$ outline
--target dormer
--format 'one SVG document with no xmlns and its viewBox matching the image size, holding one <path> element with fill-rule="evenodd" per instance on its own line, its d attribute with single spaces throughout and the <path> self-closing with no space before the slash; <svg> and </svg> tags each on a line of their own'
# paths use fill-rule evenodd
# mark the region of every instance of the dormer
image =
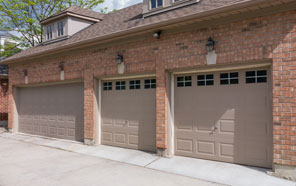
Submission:
<svg viewBox="0 0 296 186">
<path fill-rule="evenodd" d="M 144 18 L 150 16 L 168 11 L 174 9 L 179 8 L 185 6 L 191 5 L 192 4 L 197 3 L 201 0 L 144 0 L 143 5 L 143 16 Z"/>
<path fill-rule="evenodd" d="M 86 9 L 75 6 L 73 6 L 61 12 L 47 18 L 41 21 L 41 24 L 43 28 L 43 43 L 41 44 L 46 44 L 66 39 L 70 37 L 76 33 L 86 28 L 95 23 L 102 21 L 104 14 L 102 14 Z"/>
</svg>

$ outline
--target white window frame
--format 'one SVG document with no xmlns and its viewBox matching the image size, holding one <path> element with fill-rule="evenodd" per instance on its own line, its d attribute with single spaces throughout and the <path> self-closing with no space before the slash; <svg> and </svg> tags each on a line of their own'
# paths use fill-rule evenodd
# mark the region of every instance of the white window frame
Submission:
<svg viewBox="0 0 296 186">
<path fill-rule="evenodd" d="M 141 80 L 132 80 L 128 83 L 131 83 L 129 85 L 129 89 L 132 90 L 136 90 L 141 89 Z"/>
<path fill-rule="evenodd" d="M 213 74 L 201 74 L 197 75 L 197 86 L 213 86 L 215 84 L 214 79 L 215 78 L 214 74 Z M 199 76 L 204 76 L 204 79 L 203 80 L 199 80 L 198 77 Z M 214 78 L 207 79 L 207 77 L 208 75 L 212 75 L 213 77 Z M 198 85 L 198 82 L 205 82 L 205 84 L 203 85 Z M 213 81 L 213 84 L 207 84 L 208 81 Z"/>
<path fill-rule="evenodd" d="M 111 82 L 104 82 L 103 85 L 103 90 L 106 91 L 111 91 L 112 89 L 112 87 L 113 83 Z"/>
<path fill-rule="evenodd" d="M 57 24 L 57 36 L 60 37 L 64 36 L 65 34 L 65 22 L 63 19 L 62 21 L 58 21 Z M 60 35 L 60 31 L 59 27 L 60 29 L 59 24 L 62 23 L 62 33 L 64 34 Z"/>
<path fill-rule="evenodd" d="M 50 40 L 53 39 L 53 32 L 54 28 L 53 24 L 49 24 L 51 25 L 47 25 L 46 28 L 46 40 Z M 48 32 L 49 30 L 49 28 L 51 28 L 50 31 L 52 32 Z M 51 37 L 49 39 L 49 33 Z"/>
<path fill-rule="evenodd" d="M 246 83 L 247 84 L 262 83 L 266 83 L 267 81 L 267 70 L 249 70 L 251 71 L 246 71 L 246 73 L 249 72 L 255 72 L 255 76 L 247 76 L 247 73 L 245 78 L 247 79 L 245 80 L 250 79 L 251 79 L 255 78 L 255 82 L 253 83 L 247 83 L 247 80 Z M 258 76 L 258 71 L 265 71 L 266 73 L 266 75 L 264 75 Z M 258 78 L 266 78 L 266 82 L 258 82 Z"/>
<path fill-rule="evenodd" d="M 176 79 L 177 79 L 177 81 L 176 84 L 177 82 L 177 87 L 190 87 L 192 86 L 192 76 L 178 76 Z M 191 83 L 190 86 L 188 86 L 185 84 L 190 82 Z M 183 80 L 182 81 L 178 80 L 178 78 L 182 78 L 183 77 Z M 190 77 L 190 80 L 186 80 L 186 77 Z M 178 86 L 180 84 L 178 83 L 183 83 L 183 86 Z"/>
<path fill-rule="evenodd" d="M 116 81 L 115 85 L 115 89 L 118 90 L 126 90 L 126 81 Z M 119 82 L 119 86 L 118 84 Z"/>
<path fill-rule="evenodd" d="M 164 0 L 160 0 L 162 1 L 162 6 L 158 6 L 158 0 L 154 0 L 156 1 L 156 7 L 154 8 L 152 8 L 152 0 L 149 0 L 149 4 L 150 10 L 152 10 L 160 8 L 164 6 Z"/>
<path fill-rule="evenodd" d="M 156 87 L 156 79 L 155 78 L 153 79 L 145 79 L 144 82 L 144 89 L 155 89 Z M 152 81 L 155 81 L 155 83 L 152 83 Z M 150 82 L 145 82 L 148 81 Z"/>
<path fill-rule="evenodd" d="M 236 85 L 234 84 L 232 84 L 231 81 L 232 80 L 236 79 L 235 80 L 237 79 L 238 81 L 238 83 L 235 84 L 240 84 L 239 83 L 239 72 L 225 72 L 226 73 L 222 72 L 224 73 L 220 73 L 220 85 Z M 237 73 L 238 75 L 238 77 L 230 77 L 230 74 L 232 73 Z M 228 77 L 226 78 L 221 78 L 221 74 L 228 74 Z M 226 84 L 221 84 L 221 80 L 228 80 L 228 83 Z"/>
</svg>

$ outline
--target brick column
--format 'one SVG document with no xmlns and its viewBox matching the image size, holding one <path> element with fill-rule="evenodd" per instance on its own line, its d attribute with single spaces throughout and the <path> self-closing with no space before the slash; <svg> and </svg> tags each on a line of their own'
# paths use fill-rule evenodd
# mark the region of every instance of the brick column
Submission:
<svg viewBox="0 0 296 186">
<path fill-rule="evenodd" d="M 166 74 L 165 69 L 163 65 L 163 63 L 160 63 L 156 65 L 156 79 L 157 83 L 156 94 L 156 146 L 158 150 L 158 154 L 165 156 L 166 156 L 167 152 L 166 153 L 167 145 L 167 107 L 166 80 Z"/>
<path fill-rule="evenodd" d="M 85 144 L 90 145 L 94 145 L 95 143 L 95 104 L 95 97 L 94 82 L 94 78 L 92 73 L 91 70 L 85 70 L 84 73 L 84 132 Z"/>
<path fill-rule="evenodd" d="M 296 180 L 296 174 L 295 176 L 296 166 L 296 97 L 295 99 L 296 91 L 296 48 L 295 31 L 294 33 L 289 33 L 285 42 L 281 44 L 274 50 L 273 57 L 273 111 L 274 145 L 274 152 L 275 174 L 282 177 L 283 176 L 287 178 Z"/>
<path fill-rule="evenodd" d="M 12 85 L 10 84 L 9 83 L 8 94 L 8 128 L 11 133 L 14 127 L 14 121 L 15 123 L 14 118 L 15 120 L 14 116 L 15 104 L 14 89 Z"/>
</svg>

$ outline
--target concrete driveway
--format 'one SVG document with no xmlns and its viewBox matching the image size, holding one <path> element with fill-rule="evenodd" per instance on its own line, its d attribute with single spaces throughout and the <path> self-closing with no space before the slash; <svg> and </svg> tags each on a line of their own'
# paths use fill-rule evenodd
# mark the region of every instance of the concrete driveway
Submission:
<svg viewBox="0 0 296 186">
<path fill-rule="evenodd" d="M 47 138 L 17 133 L 0 132 L 0 186 L 43 186 L 57 184 L 57 186 L 69 185 L 74 186 L 79 185 L 83 186 L 94 185 L 122 186 L 126 185 L 131 186 L 151 186 L 198 185 L 218 185 L 220 184 L 238 186 L 296 186 L 296 183 L 282 179 L 277 178 L 266 174 L 267 169 L 199 159 L 176 156 L 172 158 L 163 158 L 150 153 L 134 150 L 103 145 L 95 146 L 87 146 L 82 143 L 70 141 Z"/>
<path fill-rule="evenodd" d="M 38 145 L 30 143 L 0 137 L 0 186 L 106 186 L 179 186 L 195 186 L 199 185 L 208 186 L 221 185 L 192 178 L 150 169 L 138 166 L 91 156 L 75 153 L 53 148 Z"/>
</svg>

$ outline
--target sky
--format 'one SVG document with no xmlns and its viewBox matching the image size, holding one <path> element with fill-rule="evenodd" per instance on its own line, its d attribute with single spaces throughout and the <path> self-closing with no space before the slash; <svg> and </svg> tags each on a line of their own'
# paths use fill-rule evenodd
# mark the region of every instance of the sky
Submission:
<svg viewBox="0 0 296 186">
<path fill-rule="evenodd" d="M 104 3 L 99 5 L 96 9 L 96 10 L 100 10 L 101 8 L 108 7 L 108 11 L 113 11 L 111 10 L 118 9 L 116 10 L 120 9 L 136 4 L 141 2 L 144 0 L 105 0 L 105 2 Z"/>
</svg>

